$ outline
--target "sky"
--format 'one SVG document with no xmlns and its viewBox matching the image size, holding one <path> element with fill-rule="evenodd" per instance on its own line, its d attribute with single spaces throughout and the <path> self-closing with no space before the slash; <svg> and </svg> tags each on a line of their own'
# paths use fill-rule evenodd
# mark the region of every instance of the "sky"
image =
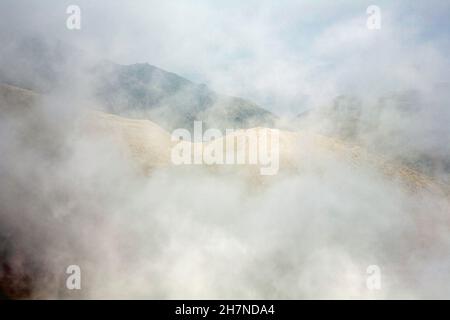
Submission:
<svg viewBox="0 0 450 320">
<path fill-rule="evenodd" d="M 206 84 L 218 92 L 247 98 L 278 114 L 294 115 L 304 110 L 327 103 L 339 94 L 355 94 L 370 97 L 392 91 L 422 88 L 449 81 L 448 74 L 449 29 L 448 15 L 450 8 L 448 1 L 288 1 L 141 1 L 48 1 L 3 0 L 0 5 L 1 18 L 0 27 L 2 33 L 15 37 L 31 34 L 40 34 L 51 39 L 58 39 L 74 44 L 88 52 L 118 63 L 127 64 L 146 62 L 183 76 L 193 81 Z M 77 4 L 81 10 L 81 30 L 67 30 L 66 25 L 66 7 Z M 365 11 L 369 5 L 377 5 L 381 11 L 381 30 L 369 30 L 366 25 L 368 15 Z"/>
</svg>

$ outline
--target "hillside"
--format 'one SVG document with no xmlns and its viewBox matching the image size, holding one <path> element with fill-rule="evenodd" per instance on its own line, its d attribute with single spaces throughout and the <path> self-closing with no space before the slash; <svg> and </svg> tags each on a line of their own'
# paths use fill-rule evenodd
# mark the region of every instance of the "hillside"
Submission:
<svg viewBox="0 0 450 320">
<path fill-rule="evenodd" d="M 321 166 L 329 165 L 330 161 L 322 161 L 322 159 L 334 159 L 356 169 L 368 167 L 383 174 L 393 180 L 398 180 L 410 190 L 425 189 L 435 192 L 448 192 L 448 187 L 441 184 L 429 177 L 411 168 L 389 160 L 382 156 L 369 152 L 361 147 L 347 143 L 339 139 L 325 136 L 307 130 L 295 131 L 288 131 L 280 130 L 280 173 L 300 174 L 306 170 L 322 170 Z M 159 167 L 172 167 L 170 156 L 171 149 L 177 142 L 171 140 L 170 133 L 152 121 L 140 119 L 133 119 L 93 110 L 86 114 L 84 126 L 94 140 L 97 134 L 107 135 L 119 146 L 124 147 L 129 151 L 131 156 L 144 171 L 148 173 Z M 12 106 L 18 110 L 31 107 L 41 96 L 31 91 L 7 85 L 0 85 L 0 105 L 3 111 Z M 202 144 L 203 149 L 213 144 L 221 143 L 224 147 L 231 138 L 235 141 L 235 153 L 243 152 L 248 154 L 248 144 L 244 145 L 247 150 L 237 150 L 239 138 L 245 138 L 249 133 L 259 137 L 265 128 L 260 127 L 246 130 L 240 129 L 229 135 L 217 140 Z M 259 175 L 259 164 L 257 165 L 241 165 L 223 166 L 227 172 L 246 172 L 252 176 Z M 216 166 L 208 166 L 216 170 L 224 171 Z"/>
<path fill-rule="evenodd" d="M 197 84 L 174 73 L 169 72 L 146 63 L 122 65 L 100 59 L 62 41 L 52 42 L 36 37 L 29 37 L 17 42 L 14 46 L 6 46 L 0 50 L 0 60 L 8 61 L 8 65 L 0 65 L 0 82 L 44 93 L 58 92 L 70 90 L 74 94 L 95 100 L 96 105 L 111 113 L 138 119 L 149 119 L 168 130 L 179 128 L 191 128 L 194 120 L 201 120 L 205 122 L 205 126 L 221 128 L 233 127 L 246 128 L 256 126 L 274 126 L 277 116 L 254 103 L 242 98 L 223 95 L 215 92 L 203 84 Z"/>
<path fill-rule="evenodd" d="M 246 128 L 256 126 L 274 126 L 276 118 L 272 113 L 245 99 L 221 95 L 209 89 L 206 85 L 194 83 L 173 73 L 168 72 L 148 64 L 135 64 L 126 66 L 109 63 L 97 65 L 93 70 L 97 85 L 95 89 L 95 95 L 101 105 L 105 105 L 109 112 L 135 118 L 145 118 L 150 119 L 168 130 L 173 130 L 177 128 L 191 128 L 194 120 L 203 120 L 205 127 L 213 127 L 222 129 L 231 127 Z"/>
</svg>

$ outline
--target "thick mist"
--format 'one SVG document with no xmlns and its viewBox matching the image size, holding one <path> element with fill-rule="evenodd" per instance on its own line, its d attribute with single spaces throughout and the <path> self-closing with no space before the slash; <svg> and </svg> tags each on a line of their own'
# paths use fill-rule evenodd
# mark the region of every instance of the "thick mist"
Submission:
<svg viewBox="0 0 450 320">
<path fill-rule="evenodd" d="M 427 298 L 448 296 L 449 241 L 448 232 L 449 198 L 423 190 L 412 191 L 363 163 L 356 167 L 331 153 L 311 152 L 294 173 L 281 166 L 279 176 L 260 185 L 232 173 L 213 173 L 201 167 L 155 169 L 147 176 L 137 169 L 130 156 L 107 136 L 83 131 L 83 112 L 66 112 L 52 106 L 56 102 L 49 98 L 31 110 L 2 118 L 1 169 L 2 256 L 11 266 L 15 279 L 28 279 L 24 285 L 32 298 L 343 298 Z M 66 266 L 78 264 L 82 271 L 82 290 L 74 293 L 65 289 Z M 367 266 L 376 264 L 382 269 L 382 290 L 372 292 L 366 288 Z"/>
<path fill-rule="evenodd" d="M 214 4 L 159 4 L 139 2 L 124 8 L 116 2 L 80 3 L 85 15 L 80 33 L 70 33 L 65 28 L 65 5 L 46 2 L 27 6 L 22 2 L 4 1 L 1 12 L 10 12 L 1 20 L 0 78 L 4 84 L 22 88 L 11 96 L 9 89 L 1 92 L 0 143 L 0 294 L 14 298 L 122 298 L 193 299 L 410 298 L 450 298 L 450 237 L 449 175 L 450 171 L 449 86 L 446 36 L 431 21 L 439 20 L 448 7 L 438 1 L 407 7 L 383 4 L 383 28 L 376 33 L 365 30 L 365 7 L 344 1 L 332 5 L 286 2 L 278 6 L 267 3 L 232 4 L 223 13 Z M 325 145 L 294 140 L 280 155 L 289 154 L 290 162 L 281 162 L 279 174 L 269 178 L 255 177 L 239 167 L 221 171 L 202 166 L 149 165 L 144 171 L 127 144 L 116 138 L 122 131 L 98 130 L 92 110 L 109 111 L 96 96 L 93 89 L 99 81 L 92 68 L 108 60 L 124 64 L 146 61 L 205 84 L 218 91 L 252 100 L 280 117 L 274 127 L 281 128 L 282 138 L 293 132 L 330 138 Z M 82 290 L 66 289 L 66 267 L 77 264 L 81 268 Z M 369 290 L 367 267 L 374 265 L 381 269 L 381 289 Z M 66 47 L 49 55 L 29 55 L 42 41 Z M 33 50 L 23 50 L 21 39 L 32 35 L 38 42 L 25 41 Z M 424 176 L 433 188 L 416 183 L 413 176 Z M 35 13 L 53 12 L 47 21 Z M 155 140 L 155 134 L 141 139 Z"/>
</svg>

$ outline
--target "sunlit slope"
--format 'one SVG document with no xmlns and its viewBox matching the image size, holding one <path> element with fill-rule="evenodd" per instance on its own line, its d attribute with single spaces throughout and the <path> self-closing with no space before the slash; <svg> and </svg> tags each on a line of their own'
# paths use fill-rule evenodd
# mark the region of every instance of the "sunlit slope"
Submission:
<svg viewBox="0 0 450 320">
<path fill-rule="evenodd" d="M 2 112 L 9 111 L 7 112 L 21 111 L 25 108 L 29 108 L 35 104 L 40 101 L 40 95 L 30 90 L 20 88 L 5 84 L 0 84 L 0 107 Z"/>
<path fill-rule="evenodd" d="M 131 156 L 146 172 L 157 167 L 166 166 L 170 165 L 170 153 L 172 145 L 169 133 L 154 123 L 148 120 L 142 120 L 130 119 L 98 111 L 92 111 L 88 113 L 87 124 L 93 135 L 98 134 L 106 134 L 117 144 L 129 150 Z"/>
<path fill-rule="evenodd" d="M 339 140 L 305 131 L 304 132 L 283 131 L 279 130 L 279 174 L 300 174 L 312 170 L 320 174 L 324 170 L 333 169 L 335 162 L 356 169 L 368 169 L 380 172 L 393 181 L 398 181 L 410 190 L 425 189 L 435 192 L 448 192 L 446 186 L 439 184 L 431 178 L 415 170 L 396 164 L 385 159 L 381 156 L 366 152 L 364 148 L 343 143 Z M 96 118 L 96 126 L 107 130 L 117 136 L 129 149 L 131 154 L 143 167 L 147 171 L 153 168 L 163 166 L 173 166 L 171 159 L 171 149 L 179 142 L 171 140 L 170 134 L 151 121 L 129 119 L 104 113 L 96 112 L 91 115 Z M 211 142 L 197 143 L 204 152 L 216 148 L 223 148 L 223 166 L 202 164 L 213 172 L 242 173 L 246 175 L 260 175 L 260 169 L 269 165 L 263 163 L 249 164 L 249 150 L 250 144 L 249 137 L 256 137 L 259 142 L 263 141 L 267 143 L 267 150 L 269 154 L 272 149 L 270 136 L 274 132 L 265 128 L 254 128 L 243 130 L 239 130 Z M 227 153 L 232 150 L 235 160 L 239 154 L 244 153 L 245 164 L 226 164 Z M 194 150 L 194 143 L 186 142 L 181 142 L 191 148 L 192 154 Z M 267 139 L 258 140 L 267 131 Z M 231 149 L 225 146 L 232 146 Z"/>
<path fill-rule="evenodd" d="M 381 156 L 369 153 L 363 148 L 358 146 L 347 144 L 341 140 L 305 131 L 287 131 L 279 130 L 279 170 L 276 174 L 300 174 L 314 171 L 318 173 L 331 170 L 339 170 L 335 163 L 348 166 L 355 169 L 367 168 L 383 174 L 394 181 L 398 181 L 410 190 L 421 189 L 426 189 L 432 192 L 448 192 L 449 187 L 438 183 L 431 178 L 413 169 L 388 161 Z M 107 136 L 128 155 L 148 174 L 155 168 L 175 166 L 171 160 L 171 150 L 179 141 L 171 141 L 170 133 L 163 129 L 158 125 L 148 120 L 131 119 L 98 111 L 89 111 L 82 128 L 87 130 L 91 139 L 95 140 L 100 135 Z M 17 115 L 36 105 L 38 101 L 42 100 L 42 96 L 32 91 L 7 85 L 0 85 L 0 103 L 1 111 L 13 111 Z M 248 136 L 256 136 L 259 141 L 266 128 L 239 129 L 221 138 L 200 144 L 200 149 L 212 148 L 217 143 L 224 148 L 224 160 L 227 156 L 227 145 L 234 141 L 232 150 L 234 154 L 244 153 L 248 164 L 249 145 Z M 241 164 L 234 164 L 221 166 L 213 165 L 204 165 L 213 172 L 224 171 L 228 173 L 242 173 L 259 178 L 261 167 L 268 166 L 259 162 L 253 165 Z M 271 150 L 270 137 L 270 132 L 267 141 L 269 151 Z M 189 142 L 182 142 L 189 146 L 193 149 L 193 145 Z M 239 145 L 238 140 L 247 142 Z"/>
<path fill-rule="evenodd" d="M 307 131 L 285 131 L 279 130 L 279 165 L 280 173 L 300 174 L 312 170 L 320 174 L 326 170 L 334 169 L 338 170 L 339 166 L 346 166 L 351 168 L 364 170 L 365 169 L 381 173 L 389 179 L 393 181 L 398 181 L 410 190 L 422 189 L 426 189 L 432 192 L 444 192 L 448 193 L 448 186 L 443 185 L 438 183 L 428 176 L 408 167 L 400 165 L 381 156 L 368 152 L 362 147 L 345 143 L 341 140 Z M 245 153 L 248 161 L 249 147 L 250 143 L 240 145 L 236 143 L 239 139 L 248 141 L 248 137 L 255 135 L 259 137 L 263 134 L 267 128 L 254 128 L 246 130 L 239 130 L 223 138 L 224 141 L 220 141 L 211 142 L 226 145 L 231 140 L 235 141 L 229 145 L 234 145 L 234 153 Z M 267 145 L 268 151 L 272 150 L 270 143 L 270 131 L 268 131 Z M 258 165 L 248 169 L 256 173 Z"/>
</svg>

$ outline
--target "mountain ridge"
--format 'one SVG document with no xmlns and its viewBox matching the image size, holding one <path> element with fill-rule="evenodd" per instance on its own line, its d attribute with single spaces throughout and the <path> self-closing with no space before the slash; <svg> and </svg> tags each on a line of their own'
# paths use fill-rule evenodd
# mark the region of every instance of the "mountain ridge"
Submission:
<svg viewBox="0 0 450 320">
<path fill-rule="evenodd" d="M 11 45 L 6 44 L 0 51 L 0 61 L 7 61 L 4 67 L 0 64 L 0 82 L 5 83 L 43 93 L 66 91 L 72 91 L 78 96 L 92 99 L 107 112 L 134 118 L 146 118 L 156 122 L 168 130 L 179 128 L 191 128 L 194 120 L 203 121 L 206 127 L 230 128 L 235 127 L 274 126 L 278 117 L 271 112 L 244 98 L 223 95 L 210 89 L 204 84 L 198 84 L 176 74 L 147 63 L 139 63 L 128 65 L 123 65 L 92 56 L 85 52 L 62 41 L 50 42 L 37 37 L 30 37 Z M 21 72 L 11 72 L 12 68 Z"/>
<path fill-rule="evenodd" d="M 348 144 L 344 141 L 305 130 L 295 131 L 280 130 L 280 171 L 285 172 L 300 172 L 306 169 L 321 170 L 320 166 L 311 161 L 316 155 L 320 158 L 325 154 L 329 154 L 356 168 L 363 166 L 368 166 L 377 170 L 393 180 L 399 179 L 410 191 L 425 189 L 433 193 L 444 193 L 450 196 L 450 189 L 432 178 L 413 169 L 387 160 L 380 155 L 373 154 L 360 147 Z M 156 168 L 171 167 L 170 150 L 176 142 L 171 140 L 170 133 L 149 119 L 134 119 L 106 113 L 101 111 L 89 109 L 82 126 L 90 136 L 102 133 L 111 138 L 127 151 L 136 162 L 146 173 L 150 173 Z M 41 95 L 25 89 L 18 88 L 8 85 L 0 85 L 0 106 L 3 108 L 12 102 L 16 102 L 15 111 L 20 111 L 21 107 L 28 108 L 36 101 L 41 100 Z M 247 130 L 254 132 L 258 135 L 264 127 L 256 127 L 236 130 L 233 134 L 224 136 L 216 141 L 202 144 L 202 148 L 212 144 L 245 135 Z M 253 176 L 258 175 L 256 166 L 245 166 L 235 165 L 230 172 L 246 172 Z M 217 166 L 207 166 L 216 171 Z"/>
</svg>

